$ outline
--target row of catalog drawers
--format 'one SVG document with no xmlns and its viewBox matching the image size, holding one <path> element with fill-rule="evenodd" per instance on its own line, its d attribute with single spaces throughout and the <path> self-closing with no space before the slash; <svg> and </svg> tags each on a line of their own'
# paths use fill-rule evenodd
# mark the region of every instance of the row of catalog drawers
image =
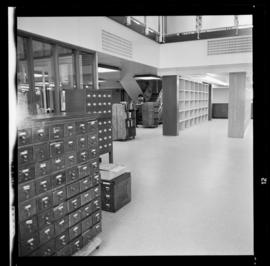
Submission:
<svg viewBox="0 0 270 266">
<path fill-rule="evenodd" d="M 112 151 L 113 145 L 113 141 L 112 143 L 113 138 L 112 137 L 112 123 L 111 118 L 103 118 L 98 120 L 98 144 L 99 154 L 103 154 Z"/>
<path fill-rule="evenodd" d="M 26 146 L 18 148 L 18 163 L 21 164 L 28 163 L 32 161 L 40 161 L 47 160 L 50 158 L 54 158 L 63 155 L 64 153 L 84 150 L 85 148 L 90 150 L 98 146 L 98 138 L 97 134 L 83 134 L 85 135 L 80 135 L 73 137 L 69 137 L 63 140 L 59 141 L 55 141 L 47 142 L 39 144 L 35 144 L 32 146 Z"/>
<path fill-rule="evenodd" d="M 89 229 L 96 230 L 97 234 L 101 228 L 101 213 L 100 204 L 98 207 L 94 206 L 90 206 L 90 202 L 78 210 L 66 216 L 61 218 L 50 224 L 46 226 L 42 229 L 38 231 L 34 231 L 28 234 L 20 235 L 19 247 L 20 255 L 23 256 L 30 254 L 31 256 L 35 255 L 42 256 L 49 256 L 56 252 L 63 253 L 63 248 L 65 248 L 68 244 L 73 242 L 77 238 L 82 235 L 83 236 Z M 88 241 L 92 237 L 94 237 L 94 235 L 89 236 L 88 232 Z M 93 229 L 98 223 L 99 225 L 98 227 Z M 82 245 L 79 245 L 78 248 L 82 248 Z"/>
<path fill-rule="evenodd" d="M 47 170 L 52 172 L 64 169 L 64 168 L 93 159 L 98 157 L 98 151 L 97 147 L 89 149 L 68 152 L 62 155 L 58 155 L 49 160 L 48 156 L 43 153 L 41 162 L 36 158 L 34 156 L 33 147 L 28 147 L 26 148 L 19 149 L 18 157 L 19 167 L 32 163 L 37 162 L 37 168 L 36 168 L 38 175 L 43 175 L 47 174 Z"/>
<path fill-rule="evenodd" d="M 81 190 L 81 188 L 86 188 L 82 186 L 82 182 L 76 182 L 67 187 L 64 186 L 59 189 L 53 191 L 49 191 L 34 197 L 28 200 L 19 203 L 18 207 L 19 211 L 19 221 L 23 221 L 38 213 L 42 212 L 51 208 L 55 208 L 55 216 L 57 217 L 63 215 L 67 212 L 70 212 L 84 204 L 84 203 L 89 201 L 100 195 L 100 186 L 98 185 L 87 190 Z M 88 180 L 85 177 L 82 181 Z M 72 196 L 77 195 L 74 197 Z"/>
<path fill-rule="evenodd" d="M 47 141 L 52 140 L 57 140 L 72 136 L 90 133 L 95 135 L 97 132 L 98 124 L 97 120 L 83 121 L 73 122 L 68 122 L 60 124 L 52 125 L 47 125 L 43 126 L 42 124 L 38 125 L 34 125 L 33 128 L 31 127 L 18 130 L 18 146 L 38 143 Z"/>
<path fill-rule="evenodd" d="M 99 171 L 98 166 L 98 158 L 93 159 L 85 163 L 80 163 L 82 164 L 71 167 L 67 166 L 73 166 L 63 162 L 65 157 L 59 157 L 62 163 L 57 165 L 58 167 L 52 164 L 52 160 L 43 161 L 43 162 L 32 163 L 19 167 L 18 172 L 18 184 L 23 183 L 31 180 L 36 178 L 51 174 L 56 171 L 58 172 L 52 175 L 54 180 L 56 184 L 62 184 L 62 178 L 67 179 L 67 181 L 73 181 L 77 178 L 80 178 L 86 175 L 93 174 Z M 60 172 L 61 175 L 59 175 L 59 170 Z"/>
<path fill-rule="evenodd" d="M 89 90 L 86 90 L 86 112 L 92 114 L 99 114 L 103 116 L 111 116 L 112 114 L 112 93 L 108 91 L 108 92 L 105 91 L 101 92 L 97 92 Z"/>
</svg>

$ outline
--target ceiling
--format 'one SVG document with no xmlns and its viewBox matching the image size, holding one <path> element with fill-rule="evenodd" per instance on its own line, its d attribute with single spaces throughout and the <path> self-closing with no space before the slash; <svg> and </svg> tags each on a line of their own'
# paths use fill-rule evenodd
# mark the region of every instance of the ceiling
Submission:
<svg viewBox="0 0 270 266">
<path fill-rule="evenodd" d="M 229 86 L 229 72 L 239 72 L 243 71 L 247 72 L 247 80 L 248 86 L 252 86 L 252 68 L 251 64 L 228 65 L 220 66 L 205 66 L 190 68 L 182 68 L 162 69 L 158 69 L 154 67 L 139 63 L 120 58 L 110 55 L 104 53 L 98 52 L 98 63 L 107 65 L 111 66 L 115 66 L 121 69 L 121 71 L 117 72 L 99 73 L 99 78 L 111 81 L 112 82 L 117 82 L 118 87 L 122 87 L 118 81 L 120 80 L 128 73 L 133 76 L 136 75 L 150 74 L 159 75 L 167 75 L 178 74 L 184 78 L 191 79 L 201 82 L 205 82 L 210 83 L 216 88 L 224 88 Z"/>
<path fill-rule="evenodd" d="M 124 77 L 128 72 L 132 75 L 145 74 L 157 74 L 157 68 L 143 64 L 116 57 L 114 56 L 98 52 L 98 63 L 100 64 L 104 64 L 106 65 L 119 67 L 122 71 L 118 72 L 99 73 L 99 78 L 107 79 L 109 80 L 118 81 Z"/>
</svg>

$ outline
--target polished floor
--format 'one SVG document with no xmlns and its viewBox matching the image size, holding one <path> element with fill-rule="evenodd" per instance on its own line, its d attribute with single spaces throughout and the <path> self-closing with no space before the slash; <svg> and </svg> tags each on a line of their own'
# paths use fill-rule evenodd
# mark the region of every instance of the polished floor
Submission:
<svg viewBox="0 0 270 266">
<path fill-rule="evenodd" d="M 114 159 L 115 163 L 123 164 L 130 169 L 132 177 L 132 202 L 115 213 L 102 212 L 103 218 L 103 232 L 101 233 L 102 243 L 100 247 L 93 255 L 233 255 L 253 255 L 253 150 L 252 121 L 248 128 L 244 139 L 227 138 L 227 120 L 220 119 L 205 122 L 180 132 L 178 137 L 168 137 L 162 136 L 162 126 L 155 129 L 149 128 L 138 128 L 135 140 L 124 142 L 114 142 Z M 105 155 L 103 162 L 108 161 Z"/>
</svg>

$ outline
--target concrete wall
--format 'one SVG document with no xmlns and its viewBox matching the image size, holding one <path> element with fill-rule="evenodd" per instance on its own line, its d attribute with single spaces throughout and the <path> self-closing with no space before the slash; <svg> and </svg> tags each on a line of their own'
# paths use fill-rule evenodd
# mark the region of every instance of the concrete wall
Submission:
<svg viewBox="0 0 270 266">
<path fill-rule="evenodd" d="M 217 88 L 213 87 L 212 92 L 212 103 L 228 103 L 229 99 L 229 90 L 228 86 L 227 88 Z"/>
</svg>

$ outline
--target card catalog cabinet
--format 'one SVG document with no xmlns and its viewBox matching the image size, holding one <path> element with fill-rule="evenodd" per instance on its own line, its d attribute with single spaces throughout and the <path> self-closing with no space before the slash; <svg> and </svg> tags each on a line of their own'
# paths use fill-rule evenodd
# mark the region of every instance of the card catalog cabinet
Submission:
<svg viewBox="0 0 270 266">
<path fill-rule="evenodd" d="M 112 157 L 112 144 L 113 146 L 112 137 L 112 91 L 109 89 L 100 89 L 96 90 L 90 89 L 86 89 L 82 90 L 66 90 L 66 112 L 78 112 L 95 115 L 98 117 L 99 144 L 98 148 L 100 156 L 101 155 L 106 153 L 110 153 Z M 97 142 L 97 137 L 93 136 L 88 140 L 88 143 Z M 83 146 L 84 144 L 83 140 L 76 140 L 79 147 Z M 95 126 L 89 126 L 94 129 L 92 130 L 96 130 Z"/>
<path fill-rule="evenodd" d="M 99 165 L 98 121 L 97 116 L 86 114 L 74 115 L 42 116 L 24 121 L 18 129 L 17 135 L 18 151 L 17 155 L 18 171 L 17 181 L 18 193 L 18 219 L 17 223 L 19 256 L 69 256 L 79 250 L 101 231 L 101 195 Z"/>
<path fill-rule="evenodd" d="M 86 112 L 90 114 L 98 114 L 98 133 L 99 153 L 104 154 L 112 151 L 112 98 L 112 94 L 111 90 L 101 89 L 97 90 L 86 90 Z"/>
<path fill-rule="evenodd" d="M 127 204 L 131 201 L 131 176 L 129 171 L 109 180 L 107 179 L 101 180 L 101 190 L 102 210 L 110 212 L 115 212 Z"/>
</svg>

